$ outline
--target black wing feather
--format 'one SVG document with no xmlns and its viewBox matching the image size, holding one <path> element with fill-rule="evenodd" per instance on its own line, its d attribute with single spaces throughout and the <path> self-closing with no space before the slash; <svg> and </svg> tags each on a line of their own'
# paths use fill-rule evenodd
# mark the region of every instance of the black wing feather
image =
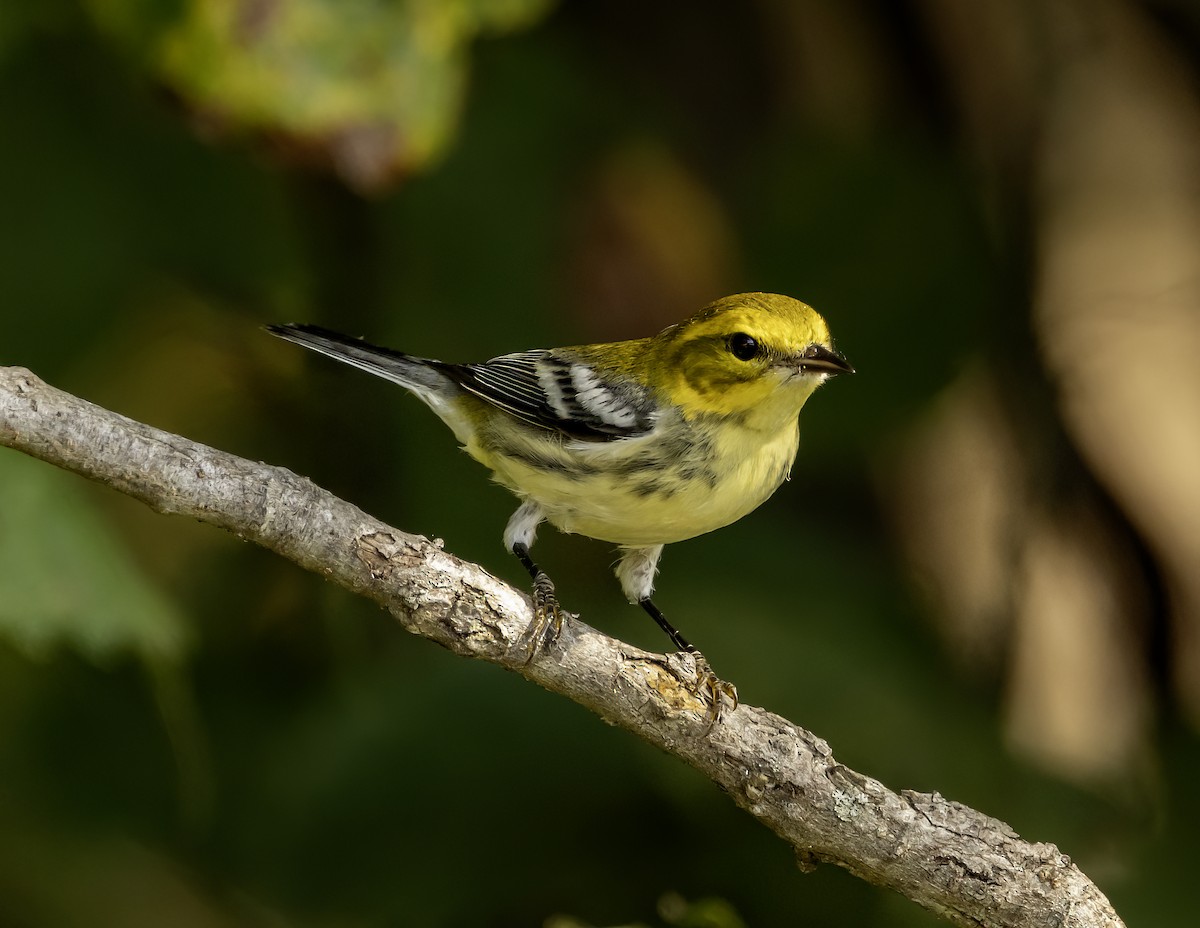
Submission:
<svg viewBox="0 0 1200 928">
<path fill-rule="evenodd" d="M 603 380 L 582 360 L 550 350 L 539 350 L 506 355 L 478 364 L 439 364 L 439 368 L 464 389 L 532 425 L 559 432 L 573 438 L 596 441 L 604 441 L 640 436 L 654 427 L 656 407 L 645 389 L 627 381 Z"/>
</svg>

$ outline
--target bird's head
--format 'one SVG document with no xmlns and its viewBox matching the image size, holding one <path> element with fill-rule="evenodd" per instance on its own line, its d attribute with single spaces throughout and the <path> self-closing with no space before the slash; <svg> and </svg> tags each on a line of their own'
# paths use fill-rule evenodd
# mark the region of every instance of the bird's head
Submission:
<svg viewBox="0 0 1200 928">
<path fill-rule="evenodd" d="M 754 418 L 776 419 L 797 414 L 807 397 L 831 375 L 853 372 L 853 368 L 834 350 L 826 321 L 808 305 L 786 296 L 763 293 L 748 293 L 726 297 L 711 304 L 686 321 L 668 328 L 653 339 L 661 368 L 672 372 L 667 390 L 670 400 L 686 410 L 713 414 L 748 415 Z"/>
</svg>

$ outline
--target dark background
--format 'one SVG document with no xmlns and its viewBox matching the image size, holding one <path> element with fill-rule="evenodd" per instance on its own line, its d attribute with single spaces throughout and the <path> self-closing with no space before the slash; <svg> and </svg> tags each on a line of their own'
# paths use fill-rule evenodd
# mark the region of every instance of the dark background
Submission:
<svg viewBox="0 0 1200 928">
<path fill-rule="evenodd" d="M 240 4 L 246 21 L 206 59 L 178 54 L 188 2 L 57 3 L 0 9 L 0 360 L 129 416 L 250 458 L 285 465 L 405 530 L 445 539 L 447 549 L 525 586 L 499 538 L 515 502 L 462 453 L 435 417 L 397 389 L 270 339 L 265 322 L 312 321 L 423 355 L 469 361 L 519 349 L 646 335 L 729 292 L 784 291 L 817 307 L 859 374 L 829 383 L 807 405 L 794 475 L 771 502 L 733 527 L 667 549 L 657 599 L 742 695 L 827 737 L 840 760 L 896 788 L 936 791 L 1007 821 L 1029 840 L 1054 842 L 1100 884 L 1128 924 L 1190 925 L 1200 708 L 1199 490 L 1200 198 L 1199 18 L 1186 2 L 1014 2 L 498 3 L 521 21 L 472 27 L 487 3 L 347 4 L 313 53 L 316 99 L 327 67 L 348 95 L 317 122 L 299 125 L 285 100 L 251 106 L 208 79 L 225 60 L 290 37 L 274 17 L 323 3 Z M 935 916 L 828 866 L 803 876 L 785 847 L 691 770 L 521 679 L 405 636 L 383 613 L 287 563 L 207 527 L 169 518 L 15 453 L 0 450 L 0 925 L 23 926 L 935 925 Z M 661 634 L 620 596 L 606 545 L 545 530 L 536 552 L 569 608 L 603 631 L 657 650 Z M 366 132 L 351 114 L 358 85 L 340 55 L 381 68 L 423 47 Z M 393 11 L 383 29 L 353 18 L 365 9 Z"/>
</svg>

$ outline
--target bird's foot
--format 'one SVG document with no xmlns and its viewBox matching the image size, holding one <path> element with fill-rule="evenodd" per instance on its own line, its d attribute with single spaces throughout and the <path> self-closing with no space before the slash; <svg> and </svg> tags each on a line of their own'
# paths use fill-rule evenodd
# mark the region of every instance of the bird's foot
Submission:
<svg viewBox="0 0 1200 928">
<path fill-rule="evenodd" d="M 736 709 L 739 703 L 736 687 L 731 683 L 717 677 L 705 657 L 696 648 L 690 648 L 684 652 L 691 656 L 694 667 L 694 679 L 687 682 L 691 691 L 707 708 L 706 716 L 708 729 L 721 720 L 728 702 L 730 711 Z"/>
<path fill-rule="evenodd" d="M 564 614 L 557 600 L 554 584 L 545 573 L 539 571 L 534 580 L 533 599 L 534 617 L 521 638 L 521 643 L 526 652 L 525 663 L 531 662 L 538 652 L 553 645 L 561 633 Z"/>
</svg>

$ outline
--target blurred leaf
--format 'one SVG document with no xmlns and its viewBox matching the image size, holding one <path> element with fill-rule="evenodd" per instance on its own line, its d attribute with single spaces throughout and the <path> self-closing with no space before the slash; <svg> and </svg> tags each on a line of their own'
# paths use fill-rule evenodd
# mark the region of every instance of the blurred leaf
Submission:
<svg viewBox="0 0 1200 928">
<path fill-rule="evenodd" d="M 668 924 L 682 928 L 746 928 L 746 923 L 727 900 L 717 897 L 704 898 L 689 902 L 677 893 L 671 893 L 664 896 L 659 902 L 659 911 Z"/>
<path fill-rule="evenodd" d="M 39 658 L 58 645 L 71 646 L 98 663 L 122 652 L 132 652 L 151 663 L 176 661 L 188 645 L 185 622 L 169 601 L 149 584 L 102 518 L 95 512 L 77 480 L 18 453 L 2 453 L 0 459 L 0 633 L 29 655 Z"/>
<path fill-rule="evenodd" d="M 6 840 L 0 844 L 0 866 L 21 876 L 5 886 L 5 926 L 49 926 L 75 928 L 101 923 L 110 928 L 135 928 L 162 923 L 168 912 L 170 925 L 180 928 L 226 928 L 247 923 L 226 913 L 219 895 L 161 851 L 121 836 L 99 835 L 75 835 L 17 812 L 4 815 L 3 829 Z M 97 912 L 104 912 L 98 923 Z"/>
<path fill-rule="evenodd" d="M 94 13 L 109 30 L 139 50 L 145 60 L 200 117 L 206 127 L 221 134 L 248 135 L 269 141 L 287 157 L 327 165 L 358 190 L 377 190 L 435 161 L 445 151 L 456 129 L 466 87 L 468 43 L 478 35 L 510 32 L 539 20 L 552 0 L 228 0 L 91 0 Z"/>
</svg>

